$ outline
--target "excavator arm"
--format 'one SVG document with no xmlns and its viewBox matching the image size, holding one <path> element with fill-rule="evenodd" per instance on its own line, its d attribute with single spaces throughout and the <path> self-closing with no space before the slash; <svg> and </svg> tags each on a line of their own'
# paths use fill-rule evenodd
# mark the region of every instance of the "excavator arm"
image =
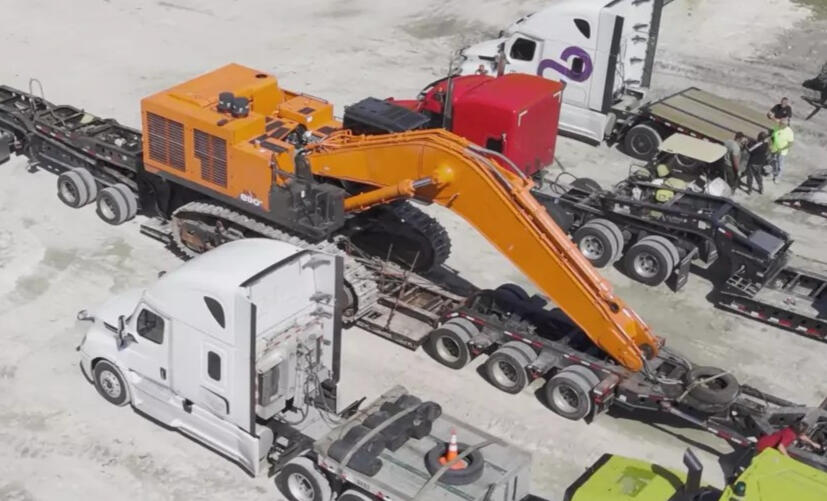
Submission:
<svg viewBox="0 0 827 501">
<path fill-rule="evenodd" d="M 638 371 L 644 368 L 646 358 L 657 354 L 659 342 L 636 313 L 614 294 L 609 283 L 600 276 L 531 194 L 532 182 L 504 167 L 494 153 L 479 148 L 445 130 L 426 130 L 373 136 L 355 136 L 344 130 L 306 148 L 304 155 L 312 173 L 317 176 L 369 185 L 376 189 L 353 196 L 345 201 L 346 210 L 356 211 L 404 197 L 412 197 L 444 206 L 461 216 L 482 234 L 582 328 L 592 341 L 627 369 Z"/>
</svg>

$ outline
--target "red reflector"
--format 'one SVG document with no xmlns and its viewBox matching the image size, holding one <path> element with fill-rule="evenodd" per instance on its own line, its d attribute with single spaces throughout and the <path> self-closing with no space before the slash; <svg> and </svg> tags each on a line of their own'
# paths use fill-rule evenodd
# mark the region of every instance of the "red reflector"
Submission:
<svg viewBox="0 0 827 501">
<path fill-rule="evenodd" d="M 789 320 L 779 320 L 779 324 L 786 327 L 790 327 L 792 326 L 792 322 Z"/>
</svg>

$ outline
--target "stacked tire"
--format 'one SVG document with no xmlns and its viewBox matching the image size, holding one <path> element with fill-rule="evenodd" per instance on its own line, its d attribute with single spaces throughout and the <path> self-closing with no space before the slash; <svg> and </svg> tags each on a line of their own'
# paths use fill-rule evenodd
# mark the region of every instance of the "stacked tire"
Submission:
<svg viewBox="0 0 827 501">
<path fill-rule="evenodd" d="M 128 186 L 122 183 L 118 183 L 99 190 L 97 181 L 89 170 L 81 167 L 65 171 L 58 176 L 57 185 L 57 194 L 59 199 L 68 206 L 74 208 L 81 208 L 91 203 L 96 202 L 98 216 L 108 224 L 119 225 L 134 218 L 138 211 L 138 201 L 136 196 Z"/>
</svg>

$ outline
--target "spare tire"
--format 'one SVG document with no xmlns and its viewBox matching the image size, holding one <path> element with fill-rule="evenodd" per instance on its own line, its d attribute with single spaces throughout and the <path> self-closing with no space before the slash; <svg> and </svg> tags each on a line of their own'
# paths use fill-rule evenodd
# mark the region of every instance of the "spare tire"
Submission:
<svg viewBox="0 0 827 501">
<path fill-rule="evenodd" d="M 447 469 L 438 480 L 438 482 L 449 485 L 466 485 L 474 482 L 480 479 L 483 473 L 484 465 L 485 461 L 481 450 L 475 450 L 463 458 L 467 465 L 465 469 L 457 470 Z M 448 444 L 444 443 L 440 443 L 427 452 L 425 458 L 425 467 L 432 476 L 443 467 L 439 460 L 441 456 L 445 454 Z M 460 454 L 470 446 L 460 442 L 458 445 L 458 450 Z"/>
<path fill-rule="evenodd" d="M 717 412 L 726 408 L 736 399 L 740 392 L 740 385 L 734 376 L 719 368 L 711 367 L 696 367 L 687 372 L 684 381 L 688 388 L 693 385 L 684 400 L 685 404 L 703 412 Z M 715 376 L 720 376 L 703 383 L 695 384 L 699 381 L 707 380 Z"/>
<path fill-rule="evenodd" d="M 585 191 L 592 192 L 601 192 L 602 188 L 598 182 L 590 178 L 582 177 L 574 180 L 571 184 L 571 186 Z"/>
</svg>

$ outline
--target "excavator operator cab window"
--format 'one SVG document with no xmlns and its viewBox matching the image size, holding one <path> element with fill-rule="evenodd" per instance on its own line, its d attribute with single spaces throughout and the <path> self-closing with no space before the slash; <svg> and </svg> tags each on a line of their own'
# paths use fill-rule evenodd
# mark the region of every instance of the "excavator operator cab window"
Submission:
<svg viewBox="0 0 827 501">
<path fill-rule="evenodd" d="M 518 38 L 513 44 L 510 51 L 510 57 L 515 60 L 524 61 L 532 61 L 534 58 L 537 46 L 536 42 L 532 40 L 524 38 Z"/>
</svg>

